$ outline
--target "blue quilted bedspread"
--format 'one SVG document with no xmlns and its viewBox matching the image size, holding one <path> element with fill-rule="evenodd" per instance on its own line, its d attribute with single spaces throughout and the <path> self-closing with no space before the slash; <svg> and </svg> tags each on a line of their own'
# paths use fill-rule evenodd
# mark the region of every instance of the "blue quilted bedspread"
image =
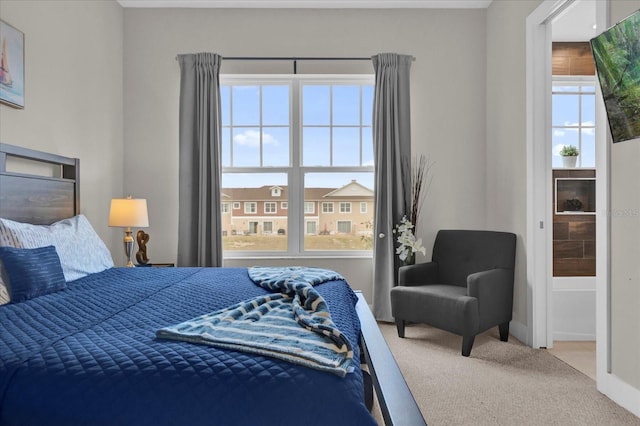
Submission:
<svg viewBox="0 0 640 426">
<path fill-rule="evenodd" d="M 245 268 L 114 268 L 70 283 L 67 289 L 18 304 L 0 306 L 0 425 L 9 425 L 365 425 L 375 425 L 363 402 L 362 373 L 356 362 L 354 371 L 342 377 L 273 358 L 226 349 L 157 339 L 155 333 L 157 329 L 269 293 L 252 283 Z M 343 280 L 332 280 L 315 287 L 326 302 L 334 323 L 349 341 L 357 360 L 359 325 L 354 308 L 356 297 Z"/>
<path fill-rule="evenodd" d="M 353 351 L 349 341 L 334 324 L 325 301 L 313 286 L 331 280 L 343 280 L 342 276 L 332 270 L 304 267 L 254 267 L 249 269 L 249 276 L 254 283 L 274 293 L 252 298 L 226 308 L 171 326 L 158 330 L 157 337 L 232 349 L 269 356 L 336 374 L 343 377 L 350 371 Z"/>
</svg>

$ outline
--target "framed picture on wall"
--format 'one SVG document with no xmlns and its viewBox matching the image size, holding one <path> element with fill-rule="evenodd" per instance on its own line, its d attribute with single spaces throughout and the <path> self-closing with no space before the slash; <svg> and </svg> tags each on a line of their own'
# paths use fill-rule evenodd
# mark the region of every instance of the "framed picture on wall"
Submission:
<svg viewBox="0 0 640 426">
<path fill-rule="evenodd" d="M 1 50 L 0 69 L 0 102 L 15 108 L 24 109 L 24 33 L 0 19 L 0 46 Z"/>
</svg>

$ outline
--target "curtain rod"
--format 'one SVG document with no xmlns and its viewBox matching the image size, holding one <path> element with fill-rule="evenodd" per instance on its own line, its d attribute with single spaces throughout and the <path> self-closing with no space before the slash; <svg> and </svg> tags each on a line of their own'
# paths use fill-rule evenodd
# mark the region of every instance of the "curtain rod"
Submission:
<svg viewBox="0 0 640 426">
<path fill-rule="evenodd" d="M 345 60 L 349 61 L 370 60 L 373 58 L 369 57 L 256 57 L 236 57 L 232 56 L 228 57 L 222 56 L 222 60 L 252 60 L 254 61 L 269 60 L 302 61 L 306 60 L 315 61 L 336 61 Z M 411 58 L 414 62 L 416 58 L 412 56 Z M 175 57 L 178 59 L 178 56 Z"/>
<path fill-rule="evenodd" d="M 371 60 L 371 57 L 222 57 L 223 60 L 274 60 L 297 61 L 302 61 L 306 60 L 317 61 L 330 61 L 351 60 L 355 61 L 364 60 Z"/>
<path fill-rule="evenodd" d="M 358 61 L 371 60 L 371 57 L 256 57 L 246 57 L 234 56 L 228 57 L 222 56 L 222 60 L 241 61 L 293 61 L 293 74 L 297 74 L 297 62 L 300 61 Z M 411 56 L 412 61 L 415 61 L 415 57 Z M 175 59 L 179 59 L 177 55 Z"/>
</svg>

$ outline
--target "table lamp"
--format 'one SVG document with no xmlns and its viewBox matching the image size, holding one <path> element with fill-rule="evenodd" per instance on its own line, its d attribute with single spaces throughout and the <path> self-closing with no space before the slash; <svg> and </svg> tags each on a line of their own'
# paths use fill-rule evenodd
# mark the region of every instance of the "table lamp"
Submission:
<svg viewBox="0 0 640 426">
<path fill-rule="evenodd" d="M 127 258 L 127 267 L 132 267 L 134 266 L 131 260 L 131 256 L 134 240 L 132 236 L 132 232 L 131 227 L 149 227 L 147 205 L 146 199 L 134 199 L 129 196 L 125 199 L 112 199 L 111 202 L 109 218 L 109 226 L 116 227 L 126 227 L 124 242 L 125 253 Z"/>
</svg>

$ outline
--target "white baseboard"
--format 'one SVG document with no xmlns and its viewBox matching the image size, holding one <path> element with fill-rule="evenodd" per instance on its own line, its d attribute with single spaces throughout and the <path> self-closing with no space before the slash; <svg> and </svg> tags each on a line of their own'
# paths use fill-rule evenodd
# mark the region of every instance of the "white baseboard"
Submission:
<svg viewBox="0 0 640 426">
<path fill-rule="evenodd" d="M 596 337 L 595 333 L 592 334 L 588 333 L 581 333 L 567 332 L 557 331 L 553 333 L 553 337 L 554 341 L 595 341 Z"/>
<path fill-rule="evenodd" d="M 640 418 L 640 389 L 637 389 L 612 374 L 604 373 L 602 374 L 598 373 L 597 378 L 597 390 L 602 393 L 614 402 L 629 411 L 636 416 Z"/>
<path fill-rule="evenodd" d="M 518 321 L 512 320 L 510 323 L 510 334 L 525 345 L 531 346 L 531 342 L 529 342 L 527 337 L 528 335 L 528 331 L 527 326 L 522 323 Z"/>
</svg>

